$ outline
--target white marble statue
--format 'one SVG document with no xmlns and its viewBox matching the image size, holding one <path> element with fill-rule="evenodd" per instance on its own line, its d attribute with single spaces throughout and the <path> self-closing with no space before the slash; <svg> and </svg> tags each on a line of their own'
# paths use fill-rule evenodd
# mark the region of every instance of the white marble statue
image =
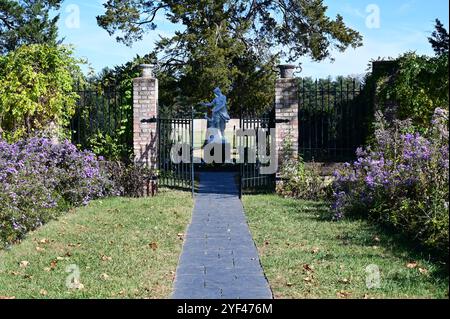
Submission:
<svg viewBox="0 0 450 319">
<path fill-rule="evenodd" d="M 227 109 L 226 104 L 227 100 L 226 96 L 222 94 L 221 90 L 217 86 L 214 90 L 215 97 L 212 102 L 208 103 L 203 103 L 201 104 L 208 107 L 212 107 L 212 114 L 211 118 L 206 115 L 204 116 L 208 121 L 208 137 L 207 139 L 208 143 L 216 143 L 220 141 L 225 144 L 225 132 L 226 124 L 230 119 Z"/>
</svg>

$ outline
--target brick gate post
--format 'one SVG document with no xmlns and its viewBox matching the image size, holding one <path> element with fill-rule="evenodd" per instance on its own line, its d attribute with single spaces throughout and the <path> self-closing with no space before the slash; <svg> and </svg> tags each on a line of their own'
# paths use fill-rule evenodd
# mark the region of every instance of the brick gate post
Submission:
<svg viewBox="0 0 450 319">
<path fill-rule="evenodd" d="M 282 152 L 283 143 L 288 135 L 292 142 L 292 148 L 291 150 L 294 157 L 298 155 L 299 134 L 298 119 L 298 112 L 299 108 L 298 101 L 298 86 L 297 79 L 293 77 L 294 65 L 280 65 L 281 76 L 276 80 L 275 93 L 275 117 L 277 122 L 276 125 L 276 144 L 279 162 L 282 160 Z"/>
<path fill-rule="evenodd" d="M 158 113 L 158 81 L 153 74 L 151 65 L 141 65 L 142 71 L 141 77 L 133 79 L 133 146 L 135 162 L 141 162 L 151 168 L 156 169 L 158 165 L 158 134 L 156 121 L 145 121 L 153 118 L 157 119 Z"/>
</svg>

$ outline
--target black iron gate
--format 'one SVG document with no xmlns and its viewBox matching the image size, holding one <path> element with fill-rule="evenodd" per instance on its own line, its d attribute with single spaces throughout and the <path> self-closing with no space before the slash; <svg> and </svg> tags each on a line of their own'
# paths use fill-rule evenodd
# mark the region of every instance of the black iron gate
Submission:
<svg viewBox="0 0 450 319">
<path fill-rule="evenodd" d="M 243 151 L 243 158 L 239 158 L 239 179 L 240 197 L 245 193 L 252 193 L 271 192 L 275 190 L 276 172 L 267 173 L 262 170 L 274 165 L 273 160 L 269 155 L 273 153 L 275 140 L 274 132 L 275 124 L 275 119 L 274 112 L 261 116 L 241 116 L 240 124 L 242 136 L 237 137 L 239 146 Z"/>
<path fill-rule="evenodd" d="M 158 146 L 159 158 L 159 185 L 161 186 L 184 189 L 190 189 L 194 194 L 194 176 L 193 143 L 193 118 L 158 118 L 159 148 Z"/>
</svg>

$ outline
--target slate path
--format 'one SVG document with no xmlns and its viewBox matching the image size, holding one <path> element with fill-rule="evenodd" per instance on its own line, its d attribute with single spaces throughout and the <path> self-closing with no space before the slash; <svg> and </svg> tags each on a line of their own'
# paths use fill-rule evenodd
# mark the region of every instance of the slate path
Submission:
<svg viewBox="0 0 450 319">
<path fill-rule="evenodd" d="M 174 283 L 173 299 L 272 299 L 272 294 L 262 269 L 257 250 L 250 233 L 243 210 L 242 204 L 238 196 L 238 192 L 233 173 L 211 172 L 200 173 L 200 181 L 199 192 L 196 197 L 192 220 L 187 232 Z"/>
</svg>

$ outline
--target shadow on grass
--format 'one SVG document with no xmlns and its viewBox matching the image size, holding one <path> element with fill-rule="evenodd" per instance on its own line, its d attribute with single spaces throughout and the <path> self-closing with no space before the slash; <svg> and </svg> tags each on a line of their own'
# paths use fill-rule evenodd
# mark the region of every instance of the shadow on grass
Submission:
<svg viewBox="0 0 450 319">
<path fill-rule="evenodd" d="M 345 245 L 356 245 L 366 247 L 371 247 L 376 245 L 388 251 L 392 256 L 405 258 L 410 261 L 425 260 L 434 264 L 435 268 L 429 274 L 432 279 L 448 281 L 449 275 L 449 266 L 448 257 L 426 248 L 417 241 L 405 234 L 401 233 L 392 226 L 379 224 L 374 221 L 367 220 L 364 216 L 348 216 L 342 221 L 333 221 L 333 214 L 330 208 L 330 203 L 325 202 L 301 201 L 290 199 L 281 205 L 289 209 L 295 209 L 298 213 L 294 215 L 294 219 L 300 222 L 307 220 L 319 223 L 319 227 L 328 227 L 330 223 L 338 223 L 347 221 L 352 222 L 364 222 L 360 227 L 360 231 L 356 232 L 351 230 L 345 231 L 341 234 L 337 235 L 335 239 Z M 383 240 L 375 242 L 373 237 L 378 237 Z"/>
</svg>

